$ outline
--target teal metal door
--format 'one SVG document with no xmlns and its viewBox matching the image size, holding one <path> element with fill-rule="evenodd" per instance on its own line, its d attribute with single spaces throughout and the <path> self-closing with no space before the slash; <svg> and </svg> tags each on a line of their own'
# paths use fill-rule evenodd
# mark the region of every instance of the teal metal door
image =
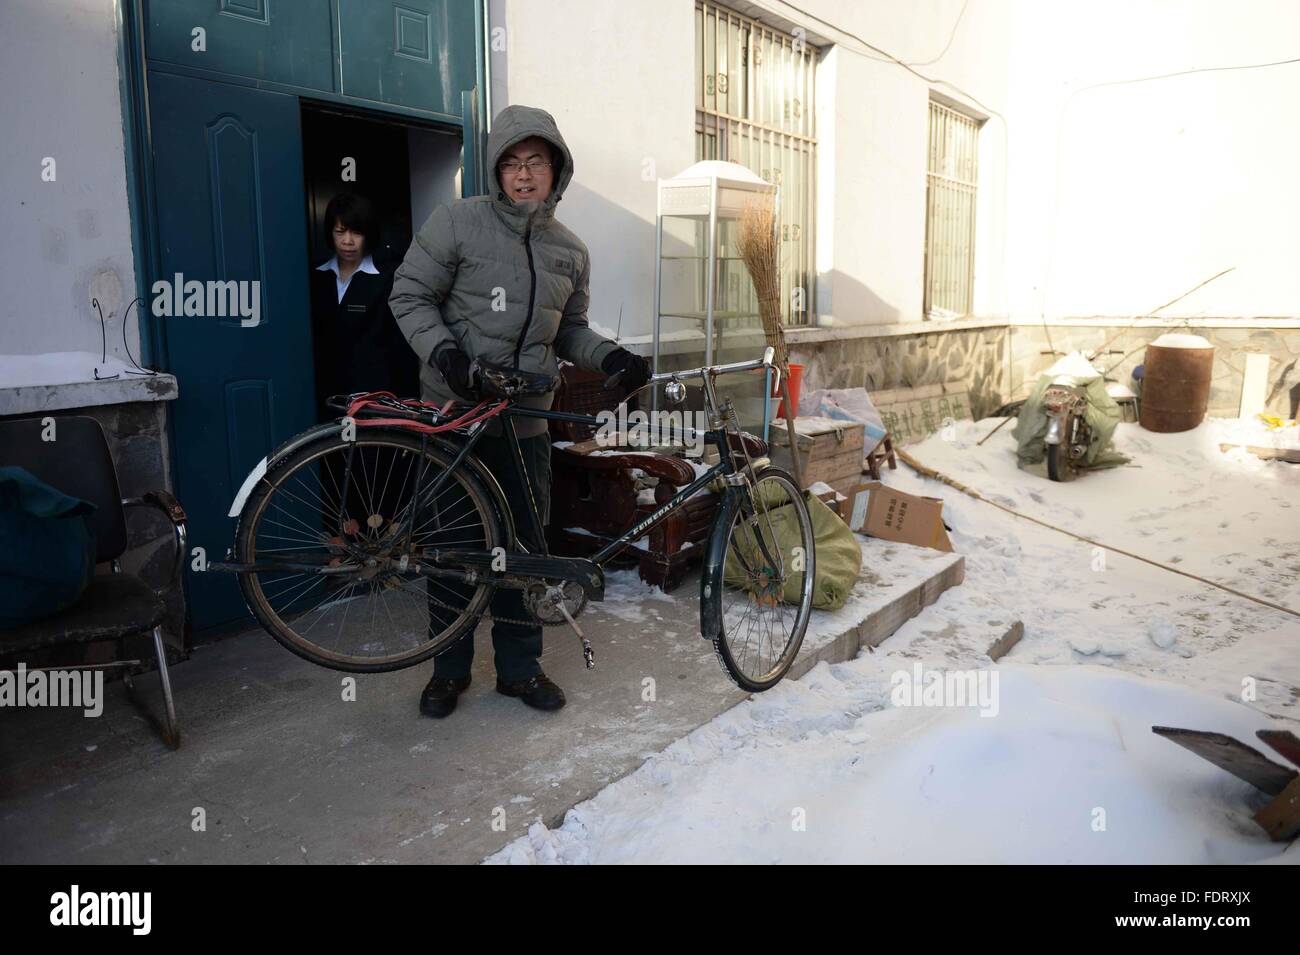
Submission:
<svg viewBox="0 0 1300 955">
<path fill-rule="evenodd" d="M 203 312 L 160 317 L 170 370 L 178 379 L 180 393 L 171 410 L 177 494 L 190 515 L 190 546 L 204 548 L 208 560 L 220 560 L 233 543 L 234 521 L 225 515 L 244 477 L 275 445 L 314 423 L 314 384 L 309 309 L 309 279 L 299 103 L 296 96 L 153 71 L 148 80 L 160 275 L 175 310 Z M 189 572 L 189 616 L 195 632 L 233 627 L 248 616 L 233 576 Z M 233 281 L 243 309 L 232 315 L 230 287 L 207 284 Z M 204 299 L 201 309 L 185 309 L 197 291 Z"/>
</svg>

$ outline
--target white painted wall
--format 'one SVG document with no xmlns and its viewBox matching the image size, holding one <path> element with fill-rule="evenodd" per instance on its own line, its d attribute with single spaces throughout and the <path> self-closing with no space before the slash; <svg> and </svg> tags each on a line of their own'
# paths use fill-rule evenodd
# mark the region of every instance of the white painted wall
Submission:
<svg viewBox="0 0 1300 955">
<path fill-rule="evenodd" d="M 690 0 L 628 0 L 615 4 L 593 0 L 569 0 L 558 17 L 555 5 L 531 0 L 493 0 L 490 26 L 503 29 L 507 50 L 491 52 L 493 113 L 512 103 L 542 106 L 554 114 L 576 158 L 576 174 L 557 215 L 583 238 L 593 252 L 592 320 L 613 330 L 621 305 L 623 338 L 650 336 L 653 309 L 655 177 L 668 178 L 694 162 L 694 3 Z M 818 175 L 818 310 L 837 326 L 920 321 L 922 306 L 928 84 L 898 67 L 868 58 L 862 45 L 817 19 L 821 18 L 910 60 L 938 57 L 961 8 L 961 0 L 904 4 L 882 0 L 805 0 L 806 15 L 776 0 L 763 3 L 775 20 L 804 26 L 810 35 L 832 38 L 817 75 Z M 940 65 L 944 76 L 984 98 L 1005 99 L 1007 4 L 973 2 Z M 977 300 L 983 315 L 1003 310 L 1000 132 L 982 163 L 991 185 L 981 196 Z"/>
<path fill-rule="evenodd" d="M 1144 313 L 1229 265 L 1238 269 L 1162 315 L 1300 318 L 1300 181 L 1293 170 L 1300 151 L 1300 125 L 1293 120 L 1300 97 L 1300 65 L 1199 75 L 1088 90 L 1092 84 L 1213 65 L 1236 65 L 1292 58 L 1300 31 L 1300 5 L 1291 0 L 1097 0 L 970 0 L 959 22 L 962 0 L 800 0 L 801 11 L 780 0 L 734 1 L 740 13 L 763 10 L 831 40 L 818 71 L 818 305 L 836 325 L 911 323 L 922 319 L 927 102 L 932 88 L 990 117 L 981 130 L 974 312 L 982 318 L 1124 317 Z M 653 158 L 657 176 L 670 176 L 693 161 L 693 0 L 572 0 L 561 7 L 535 0 L 493 0 L 492 25 L 504 27 L 508 49 L 492 53 L 494 111 L 514 102 L 541 105 L 555 113 L 578 158 L 577 174 L 559 214 L 593 248 L 593 320 L 609 325 L 624 307 L 623 335 L 649 335 L 652 308 L 654 184 L 640 178 L 641 162 Z M 933 85 L 867 50 L 862 41 L 889 51 L 940 83 Z"/>
<path fill-rule="evenodd" d="M 123 307 L 136 295 L 127 195 L 114 0 L 5 0 L 0 6 L 0 63 L 4 63 L 0 97 L 0 192 L 3 211 L 0 245 L 4 293 L 0 298 L 0 354 L 20 355 L 62 352 L 100 352 L 100 326 L 90 298 L 97 295 L 109 320 L 108 353 L 124 359 L 121 324 Z M 54 157 L 56 181 L 42 182 L 42 158 Z M 135 310 L 128 328 L 132 351 L 140 356 Z"/>
<path fill-rule="evenodd" d="M 995 109 L 1006 98 L 1009 8 L 1007 3 L 971 0 L 959 22 L 962 0 L 932 0 L 904 3 L 897 0 L 806 0 L 799 4 L 810 17 L 776 0 L 767 5 L 835 42 L 823 57 L 818 76 L 819 197 L 818 260 L 821 279 L 819 307 L 839 326 L 922 321 L 929 83 L 869 49 L 864 42 L 893 54 L 924 75 L 948 81 Z M 1006 289 L 1002 250 L 1006 238 L 1003 210 L 1003 137 L 999 119 L 989 119 L 981 134 L 977 220 L 975 310 L 981 317 L 1005 314 Z M 954 88 L 936 88 L 977 114 L 984 112 Z"/>
<path fill-rule="evenodd" d="M 575 176 L 557 210 L 557 217 L 583 239 L 592 254 L 591 322 L 615 332 L 622 307 L 621 338 L 650 334 L 653 303 L 656 178 L 672 176 L 694 162 L 693 4 L 685 2 L 570 0 L 561 5 L 530 0 L 506 0 L 493 6 L 493 27 L 504 27 L 507 51 L 491 53 L 494 114 L 511 104 L 537 106 L 552 113 L 575 159 Z"/>
<path fill-rule="evenodd" d="M 1208 67 L 1259 63 L 1300 57 L 1300 5 L 1291 0 L 1143 0 L 1098 0 L 1084 4 L 1015 0 L 1012 50 L 1009 268 L 1017 316 L 1141 315 L 1231 265 L 1233 272 L 1161 314 L 1167 316 L 1300 317 L 1300 181 L 1296 173 L 1300 147 L 1300 64 L 1263 69 L 1202 73 L 1134 84 L 1083 89 L 1094 84 Z"/>
</svg>

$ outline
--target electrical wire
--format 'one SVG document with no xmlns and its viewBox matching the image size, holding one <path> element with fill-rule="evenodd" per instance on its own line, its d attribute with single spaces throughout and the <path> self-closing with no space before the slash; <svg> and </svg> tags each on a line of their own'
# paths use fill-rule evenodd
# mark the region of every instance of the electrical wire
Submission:
<svg viewBox="0 0 1300 955">
<path fill-rule="evenodd" d="M 951 29 L 947 43 L 938 56 L 926 61 L 912 61 L 907 65 L 914 66 L 925 66 L 934 64 L 944 57 L 952 45 L 955 35 L 968 6 L 969 0 L 964 0 L 962 7 Z"/>
</svg>

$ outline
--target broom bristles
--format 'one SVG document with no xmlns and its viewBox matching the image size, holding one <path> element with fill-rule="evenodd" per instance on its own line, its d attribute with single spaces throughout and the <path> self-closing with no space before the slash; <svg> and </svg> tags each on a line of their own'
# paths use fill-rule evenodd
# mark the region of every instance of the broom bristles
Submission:
<svg viewBox="0 0 1300 955">
<path fill-rule="evenodd" d="M 739 250 L 754 285 L 767 344 L 774 348 L 776 364 L 784 371 L 789 367 L 781 311 L 780 253 L 776 230 L 774 196 L 756 196 L 744 205 L 739 222 Z"/>
</svg>

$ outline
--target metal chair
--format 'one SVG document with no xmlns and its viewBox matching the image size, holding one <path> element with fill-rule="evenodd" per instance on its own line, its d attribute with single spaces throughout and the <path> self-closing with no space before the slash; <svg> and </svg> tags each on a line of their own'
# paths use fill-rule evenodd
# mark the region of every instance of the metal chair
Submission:
<svg viewBox="0 0 1300 955">
<path fill-rule="evenodd" d="M 49 617 L 0 632 L 0 658 L 66 645 L 116 641 L 123 658 L 125 639 L 152 633 L 165 708 L 165 720 L 158 728 L 168 747 L 178 748 L 180 737 L 161 627 L 166 612 L 162 596 L 178 580 L 186 551 L 186 515 L 179 502 L 165 490 L 151 491 L 139 497 L 123 500 L 109 446 L 99 422 L 87 416 L 55 417 L 55 440 L 42 440 L 43 422 L 38 418 L 0 421 L 0 465 L 17 465 L 52 487 L 96 505 L 89 522 L 96 536 L 96 563 L 111 562 L 113 574 L 95 576 L 76 604 Z M 121 572 L 119 559 L 127 548 L 126 508 L 151 507 L 161 511 L 172 525 L 176 552 L 169 581 L 156 591 L 136 575 Z M 124 681 L 134 703 L 144 709 L 135 693 L 132 670 L 143 666 L 142 660 L 119 659 L 109 662 L 66 667 L 30 667 L 27 671 L 46 670 L 125 668 Z"/>
</svg>

